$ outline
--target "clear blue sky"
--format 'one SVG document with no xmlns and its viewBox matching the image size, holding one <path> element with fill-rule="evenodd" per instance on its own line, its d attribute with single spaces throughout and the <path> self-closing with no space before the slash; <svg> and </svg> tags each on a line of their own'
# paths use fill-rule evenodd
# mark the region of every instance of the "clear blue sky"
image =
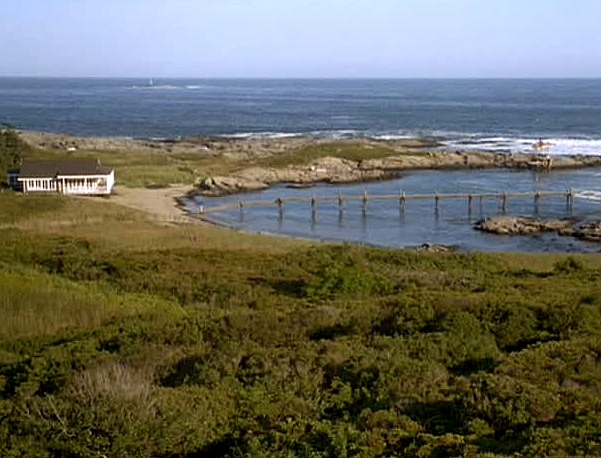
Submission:
<svg viewBox="0 0 601 458">
<path fill-rule="evenodd" d="M 0 0 L 0 76 L 125 76 L 154 77 L 601 77 L 601 0 L 229 0 Z"/>
</svg>

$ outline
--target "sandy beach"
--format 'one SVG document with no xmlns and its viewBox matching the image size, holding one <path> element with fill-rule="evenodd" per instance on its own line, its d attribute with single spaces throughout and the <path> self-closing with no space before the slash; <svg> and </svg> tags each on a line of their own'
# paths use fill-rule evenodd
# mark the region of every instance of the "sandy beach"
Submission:
<svg viewBox="0 0 601 458">
<path fill-rule="evenodd" d="M 199 222 L 200 220 L 191 218 L 179 204 L 179 199 L 184 197 L 189 193 L 193 191 L 194 187 L 190 185 L 181 185 L 167 188 L 154 189 L 142 188 L 127 188 L 119 186 L 115 187 L 114 191 L 108 199 L 102 197 L 98 199 L 142 211 L 161 221 L 178 222 Z"/>
</svg>

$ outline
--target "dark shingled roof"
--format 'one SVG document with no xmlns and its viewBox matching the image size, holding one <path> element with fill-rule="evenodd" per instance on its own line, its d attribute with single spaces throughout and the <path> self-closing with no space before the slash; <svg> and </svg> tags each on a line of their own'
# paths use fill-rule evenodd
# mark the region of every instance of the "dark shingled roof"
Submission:
<svg viewBox="0 0 601 458">
<path fill-rule="evenodd" d="M 99 161 L 92 159 L 68 159 L 66 160 L 60 160 L 48 161 L 50 160 L 26 162 L 22 164 L 20 171 L 20 178 L 54 178 L 58 176 L 74 176 L 97 175 L 106 175 L 110 173 L 112 169 L 111 167 L 101 166 Z"/>
</svg>

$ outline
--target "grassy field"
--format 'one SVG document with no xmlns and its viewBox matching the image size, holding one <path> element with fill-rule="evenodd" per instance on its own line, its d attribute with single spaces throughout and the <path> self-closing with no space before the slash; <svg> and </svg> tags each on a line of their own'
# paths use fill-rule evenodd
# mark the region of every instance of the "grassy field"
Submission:
<svg viewBox="0 0 601 458">
<path fill-rule="evenodd" d="M 49 196 L 20 196 L 5 192 L 0 197 L 0 453 L 8 457 L 282 457 L 601 456 L 601 258 L 593 255 L 431 254 L 341 245 L 329 245 L 243 234 L 200 224 L 172 224 L 103 200 Z"/>
</svg>

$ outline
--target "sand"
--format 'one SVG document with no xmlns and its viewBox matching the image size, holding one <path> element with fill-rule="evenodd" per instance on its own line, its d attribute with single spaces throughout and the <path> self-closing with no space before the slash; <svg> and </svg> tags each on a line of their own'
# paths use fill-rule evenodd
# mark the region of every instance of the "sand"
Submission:
<svg viewBox="0 0 601 458">
<path fill-rule="evenodd" d="M 194 190 L 194 187 L 190 185 L 183 185 L 166 188 L 153 189 L 141 188 L 128 188 L 116 186 L 108 200 L 104 198 L 99 199 L 145 212 L 154 218 L 162 221 L 179 222 L 198 222 L 199 220 L 190 217 L 179 204 L 178 200 Z"/>
</svg>

